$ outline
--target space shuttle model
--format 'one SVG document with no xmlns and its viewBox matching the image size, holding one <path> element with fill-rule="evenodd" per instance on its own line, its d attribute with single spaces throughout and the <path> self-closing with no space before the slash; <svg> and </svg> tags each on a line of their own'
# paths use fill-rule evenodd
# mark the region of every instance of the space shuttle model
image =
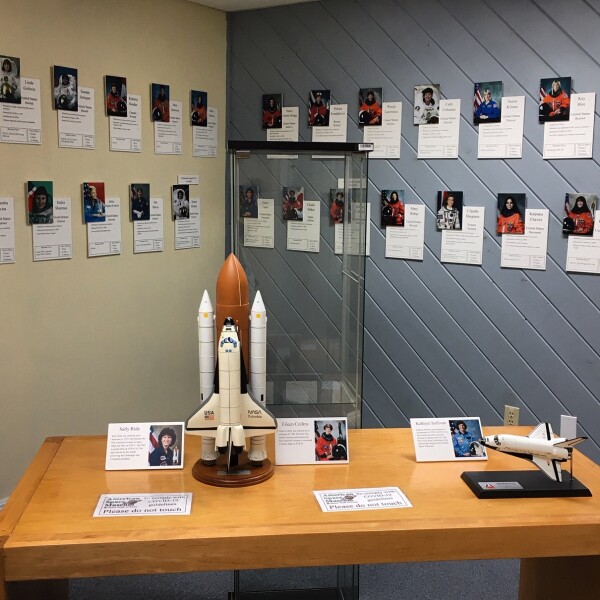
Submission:
<svg viewBox="0 0 600 600">
<path fill-rule="evenodd" d="M 216 317 L 208 292 L 204 291 L 198 313 L 198 326 L 201 405 L 186 423 L 186 433 L 202 436 L 201 460 L 206 465 L 214 464 L 220 455 L 227 454 L 227 469 L 238 464 L 238 457 L 247 447 L 246 438 L 249 438 L 248 458 L 251 463 L 260 464 L 267 458 L 265 434 L 274 432 L 276 428 L 275 418 L 266 407 L 266 315 L 261 293 L 257 291 L 251 310 L 249 306 L 248 282 L 242 266 L 234 254 L 230 254 L 219 272 L 216 289 Z M 215 324 L 219 334 L 215 353 Z M 245 368 L 249 365 L 250 382 Z"/>
<path fill-rule="evenodd" d="M 506 434 L 487 436 L 481 439 L 479 443 L 486 447 L 531 461 L 550 478 L 558 482 L 562 482 L 562 476 L 560 463 L 565 462 L 571 458 L 574 445 L 588 438 L 584 437 L 578 437 L 570 439 L 553 437 L 551 423 L 541 423 L 532 430 L 528 436 L 521 436 Z"/>
</svg>

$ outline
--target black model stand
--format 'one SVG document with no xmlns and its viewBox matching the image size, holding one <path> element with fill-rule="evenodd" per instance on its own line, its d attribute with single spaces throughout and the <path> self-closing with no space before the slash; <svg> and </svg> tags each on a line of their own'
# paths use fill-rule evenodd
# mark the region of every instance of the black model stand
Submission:
<svg viewBox="0 0 600 600">
<path fill-rule="evenodd" d="M 471 472 L 463 472 L 461 478 L 479 499 L 508 498 L 572 497 L 588 497 L 592 495 L 588 488 L 567 472 L 563 472 L 563 482 L 557 482 L 550 479 L 542 472 L 538 471 L 475 471 Z"/>
</svg>

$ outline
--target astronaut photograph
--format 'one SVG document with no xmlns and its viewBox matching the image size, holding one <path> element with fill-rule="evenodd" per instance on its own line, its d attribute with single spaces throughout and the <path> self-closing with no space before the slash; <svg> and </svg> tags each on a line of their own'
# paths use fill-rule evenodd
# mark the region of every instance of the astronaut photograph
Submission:
<svg viewBox="0 0 600 600">
<path fill-rule="evenodd" d="M 58 110 L 78 112 L 78 71 L 74 68 L 59 66 L 54 66 L 53 71 L 53 91 L 54 107 Z"/>
<path fill-rule="evenodd" d="M 20 68 L 20 59 L 16 57 L 4 56 L 0 56 L 1 71 L 0 80 L 0 102 L 19 104 L 21 103 Z"/>
<path fill-rule="evenodd" d="M 439 114 L 440 88 L 440 84 L 425 84 L 415 86 L 414 91 L 414 125 L 427 124 L 435 124 L 439 123 Z"/>
<path fill-rule="evenodd" d="M 152 111 L 151 116 L 153 121 L 169 123 L 170 119 L 169 90 L 169 85 L 164 84 L 151 83 L 151 103 Z"/>
<path fill-rule="evenodd" d="M 283 219 L 288 220 L 303 221 L 303 216 L 304 187 L 295 188 L 289 187 L 283 187 Z"/>
<path fill-rule="evenodd" d="M 473 121 L 475 125 L 482 123 L 496 123 L 501 122 L 501 110 L 503 90 L 503 81 L 495 81 L 493 82 L 481 82 L 475 83 L 473 104 L 474 116 Z"/>
<path fill-rule="evenodd" d="M 525 234 L 525 213 L 526 197 L 524 193 L 499 193 L 497 205 L 498 207 L 497 230 L 497 234 Z"/>
<path fill-rule="evenodd" d="M 84 182 L 82 186 L 84 223 L 105 222 L 106 218 L 105 199 L 105 186 L 104 182 Z"/>
<path fill-rule="evenodd" d="M 381 227 L 384 228 L 389 226 L 402 227 L 405 225 L 405 209 L 404 202 L 405 190 L 381 190 Z"/>
<path fill-rule="evenodd" d="M 565 197 L 563 225 L 563 233 L 569 235 L 593 235 L 594 223 L 594 215 L 598 205 L 598 195 L 589 193 L 567 193 Z"/>
<path fill-rule="evenodd" d="M 193 126 L 207 127 L 207 92 L 202 91 L 192 90 L 191 93 L 191 122 Z"/>
<path fill-rule="evenodd" d="M 254 185 L 240 185 L 239 188 L 240 216 L 244 218 L 258 218 L 258 186 Z"/>
<path fill-rule="evenodd" d="M 359 106 L 359 126 L 378 126 L 382 124 L 382 88 L 365 88 L 359 90 L 359 98 L 358 102 Z"/>
<path fill-rule="evenodd" d="M 334 188 L 336 189 L 330 189 L 330 219 L 332 224 L 343 223 L 344 221 L 345 200 L 344 189 Z"/>
<path fill-rule="evenodd" d="M 313 90 L 310 92 L 309 103 L 309 127 L 329 126 L 330 108 L 330 102 L 331 94 L 330 90 Z"/>
<path fill-rule="evenodd" d="M 454 453 L 456 458 L 468 458 L 477 457 L 481 458 L 487 456 L 486 451 L 484 446 L 480 445 L 479 440 L 483 437 L 479 418 L 466 418 L 464 419 L 450 420 L 449 423 L 450 432 L 452 439 Z"/>
<path fill-rule="evenodd" d="M 539 122 L 564 121 L 569 120 L 570 108 L 571 82 L 571 77 L 543 78 L 540 82 L 539 99 Z"/>
<path fill-rule="evenodd" d="M 150 220 L 150 184 L 142 183 L 131 183 L 130 188 L 131 214 L 131 221 L 146 221 Z"/>
<path fill-rule="evenodd" d="M 436 223 L 438 231 L 446 229 L 453 230 L 458 230 L 462 229 L 463 191 L 438 191 L 437 204 Z"/>
<path fill-rule="evenodd" d="M 283 96 L 280 92 L 279 94 L 266 94 L 262 96 L 262 125 L 263 129 L 282 129 L 282 118 Z"/>
<path fill-rule="evenodd" d="M 315 462 L 322 462 L 335 461 L 344 462 L 348 462 L 349 454 L 348 447 L 347 424 L 346 419 L 329 419 L 327 420 L 315 420 Z"/>
<path fill-rule="evenodd" d="M 105 75 L 105 92 L 107 116 L 112 116 L 127 117 L 127 82 L 125 77 L 113 76 Z"/>
<path fill-rule="evenodd" d="M 172 186 L 172 215 L 174 220 L 185 219 L 190 219 L 189 189 L 189 185 L 179 184 Z"/>
<path fill-rule="evenodd" d="M 27 181 L 27 201 L 28 223 L 31 225 L 48 224 L 53 224 L 53 181 Z"/>
</svg>

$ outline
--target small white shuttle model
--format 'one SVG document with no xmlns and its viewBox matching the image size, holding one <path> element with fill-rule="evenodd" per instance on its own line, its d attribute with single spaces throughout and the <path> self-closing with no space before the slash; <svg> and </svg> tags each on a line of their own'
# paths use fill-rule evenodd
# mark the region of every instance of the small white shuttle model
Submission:
<svg viewBox="0 0 600 600">
<path fill-rule="evenodd" d="M 239 261 L 232 253 L 224 263 L 217 281 L 217 324 L 220 328 L 215 364 L 215 315 L 208 291 L 204 292 L 198 313 L 200 388 L 201 403 L 199 409 L 186 421 L 186 433 L 203 437 L 201 456 L 202 462 L 207 465 L 214 464 L 220 454 L 227 454 L 227 469 L 238 464 L 238 457 L 246 447 L 246 438 L 249 438 L 248 460 L 255 464 L 261 464 L 267 457 L 265 435 L 276 430 L 276 419 L 266 407 L 265 397 L 266 387 L 266 311 L 260 292 L 257 292 L 251 310 L 249 310 L 247 279 Z M 250 385 L 246 369 L 248 362 L 250 369 Z"/>
<path fill-rule="evenodd" d="M 479 443 L 486 447 L 531 461 L 551 479 L 561 482 L 562 476 L 560 463 L 566 461 L 571 457 L 573 446 L 588 438 L 584 437 L 577 437 L 572 439 L 560 438 L 554 438 L 550 423 L 541 423 L 527 436 L 521 436 L 506 434 L 498 434 L 482 438 Z"/>
</svg>

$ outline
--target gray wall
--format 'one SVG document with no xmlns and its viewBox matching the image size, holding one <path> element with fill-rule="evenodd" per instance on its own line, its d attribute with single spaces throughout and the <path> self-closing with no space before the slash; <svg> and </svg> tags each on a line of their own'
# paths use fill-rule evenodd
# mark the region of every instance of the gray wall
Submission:
<svg viewBox="0 0 600 600">
<path fill-rule="evenodd" d="M 558 431 L 560 414 L 578 415 L 581 433 L 593 438 L 580 447 L 596 460 L 600 459 L 600 318 L 600 280 L 597 276 L 565 273 L 567 241 L 560 231 L 565 192 L 600 192 L 599 160 L 542 160 L 543 126 L 537 123 L 537 93 L 540 77 L 572 76 L 574 92 L 600 92 L 600 4 L 597 0 L 564 2 L 507 0 L 500 5 L 480 0 L 407 1 L 375 0 L 328 0 L 321 2 L 230 15 L 229 139 L 264 139 L 260 121 L 261 94 L 283 91 L 285 106 L 301 106 L 300 140 L 310 141 L 306 105 L 309 89 L 331 88 L 333 102 L 349 104 L 348 142 L 362 140 L 355 109 L 359 87 L 382 86 L 385 101 L 403 101 L 402 159 L 369 161 L 369 199 L 372 205 L 371 251 L 366 278 L 364 427 L 407 426 L 409 417 L 479 415 L 487 426 L 500 423 L 505 403 L 521 406 L 521 423 L 530 424 L 549 419 Z M 504 94 L 526 96 L 523 158 L 519 160 L 477 160 L 477 132 L 471 117 L 473 81 L 504 80 Z M 497 192 L 525 192 L 528 207 L 550 209 L 547 270 L 543 271 L 500 269 L 500 239 L 495 233 L 495 200 Z M 440 82 L 444 98 L 462 98 L 459 160 L 416 160 L 418 130 L 411 122 L 414 84 Z M 441 237 L 433 222 L 437 191 L 442 189 L 464 190 L 465 205 L 486 206 L 483 267 L 439 263 Z M 406 202 L 426 205 L 425 249 L 423 262 L 384 259 L 385 238 L 377 219 L 380 189 L 406 189 Z M 598 123 L 593 156 L 600 157 Z"/>
</svg>

